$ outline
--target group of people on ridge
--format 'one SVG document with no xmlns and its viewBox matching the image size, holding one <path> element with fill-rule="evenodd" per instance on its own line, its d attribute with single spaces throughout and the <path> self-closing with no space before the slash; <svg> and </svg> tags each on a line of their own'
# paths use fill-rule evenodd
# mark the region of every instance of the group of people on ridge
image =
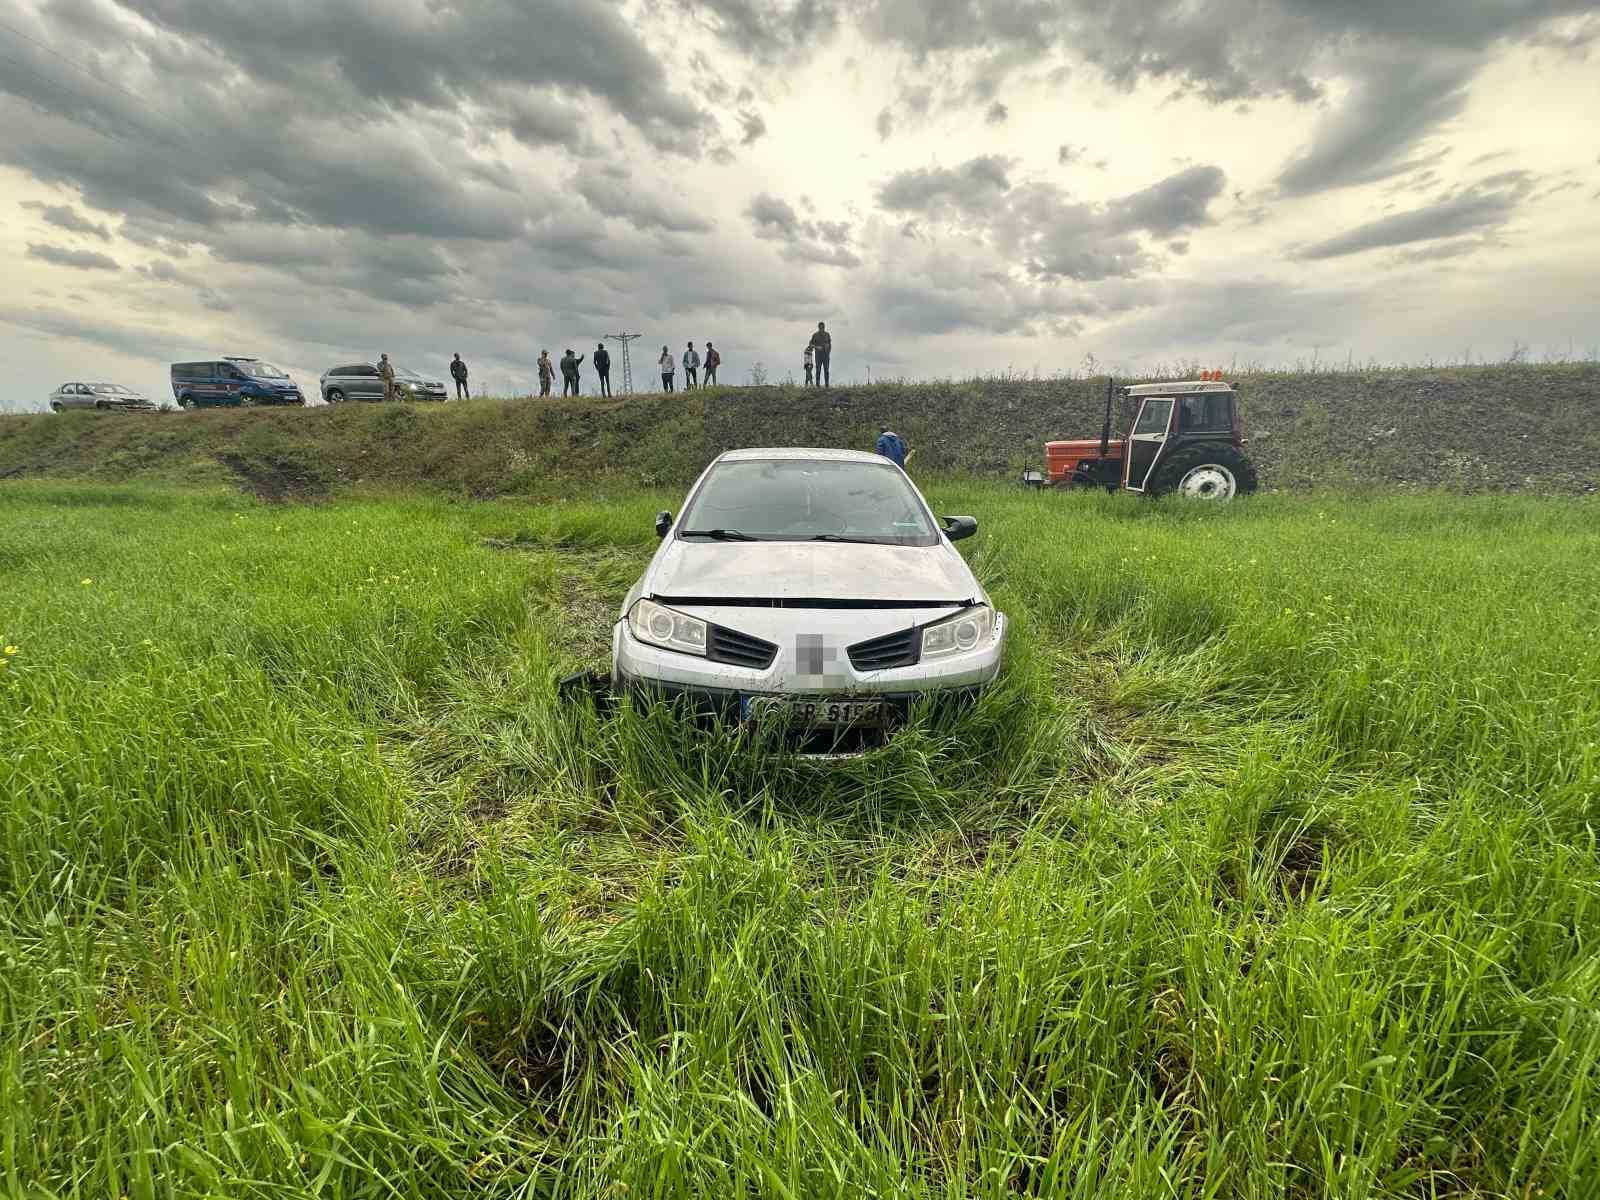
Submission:
<svg viewBox="0 0 1600 1200">
<path fill-rule="evenodd" d="M 701 386 L 697 375 L 704 365 L 704 387 L 717 384 L 717 370 L 721 363 L 721 356 L 710 341 L 705 342 L 705 355 L 703 359 L 696 351 L 694 344 L 691 340 L 686 345 L 686 349 L 682 356 L 686 391 Z M 658 363 L 664 392 L 673 392 L 676 367 L 674 357 L 668 346 L 664 345 Z"/>
<path fill-rule="evenodd" d="M 722 361 L 720 353 L 710 341 L 705 342 L 703 357 L 690 340 L 681 356 L 675 356 L 668 346 L 663 346 L 658 362 L 664 392 L 675 392 L 678 367 L 682 365 L 685 390 L 718 384 L 717 373 Z M 563 396 L 581 394 L 580 369 L 587 356 L 575 354 L 570 347 L 559 360 L 552 360 L 548 350 L 541 350 L 536 362 L 541 396 L 549 396 L 558 370 L 563 380 Z M 831 337 L 824 322 L 819 322 L 804 351 L 803 361 L 806 387 L 831 385 Z M 611 360 L 603 341 L 597 344 L 592 360 L 601 396 L 612 395 L 609 376 Z M 457 357 L 451 368 L 454 376 L 459 364 L 462 373 L 457 377 L 458 389 L 465 389 L 465 366 Z"/>
<path fill-rule="evenodd" d="M 563 396 L 581 394 L 580 373 L 579 369 L 587 356 L 575 354 L 569 347 L 558 363 L 552 362 L 548 350 L 541 350 L 537 363 L 541 397 L 550 395 L 554 376 L 558 366 L 563 380 Z M 612 393 L 609 378 L 610 356 L 603 343 L 598 343 L 593 357 L 593 367 L 597 376 L 601 395 L 609 397 Z"/>
</svg>

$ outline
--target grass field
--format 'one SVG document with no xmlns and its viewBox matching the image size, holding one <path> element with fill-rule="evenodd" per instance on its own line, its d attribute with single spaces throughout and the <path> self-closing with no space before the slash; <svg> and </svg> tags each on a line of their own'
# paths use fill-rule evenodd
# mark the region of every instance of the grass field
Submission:
<svg viewBox="0 0 1600 1200">
<path fill-rule="evenodd" d="M 983 532 L 962 546 L 1015 625 L 1007 673 L 974 713 L 906 731 L 882 754 L 822 769 L 627 709 L 606 720 L 555 705 L 553 677 L 604 654 L 613 607 L 651 551 L 657 495 L 543 506 L 397 498 L 271 507 L 229 493 L 17 482 L 0 489 L 0 1186 L 5 1196 L 252 1197 L 1592 1197 L 1600 1194 L 1600 687 L 1600 531 L 1593 502 L 1521 499 L 1273 497 L 1207 510 L 944 482 L 930 488 L 940 511 L 975 512 Z"/>
</svg>

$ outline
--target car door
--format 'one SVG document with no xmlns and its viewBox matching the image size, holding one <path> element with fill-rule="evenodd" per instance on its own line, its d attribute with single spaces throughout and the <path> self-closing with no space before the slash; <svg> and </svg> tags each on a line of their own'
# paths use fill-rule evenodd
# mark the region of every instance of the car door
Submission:
<svg viewBox="0 0 1600 1200">
<path fill-rule="evenodd" d="M 361 364 L 351 367 L 351 397 L 367 401 L 382 399 L 382 388 L 376 367 L 369 364 Z"/>
<path fill-rule="evenodd" d="M 1132 491 L 1143 492 L 1163 453 L 1170 436 L 1175 404 L 1174 397 L 1146 397 L 1135 420 L 1128 442 L 1125 484 Z"/>
<path fill-rule="evenodd" d="M 80 400 L 75 383 L 65 383 L 59 387 L 53 398 L 58 402 L 63 409 L 79 408 Z"/>
</svg>

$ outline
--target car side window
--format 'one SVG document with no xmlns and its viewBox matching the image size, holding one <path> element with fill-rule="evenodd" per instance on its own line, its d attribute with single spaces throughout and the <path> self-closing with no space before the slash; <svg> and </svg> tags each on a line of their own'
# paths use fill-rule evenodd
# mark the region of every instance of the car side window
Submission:
<svg viewBox="0 0 1600 1200">
<path fill-rule="evenodd" d="M 376 367 L 368 365 L 362 365 L 352 369 L 352 373 L 358 377 L 371 378 L 376 378 L 378 374 Z"/>
</svg>

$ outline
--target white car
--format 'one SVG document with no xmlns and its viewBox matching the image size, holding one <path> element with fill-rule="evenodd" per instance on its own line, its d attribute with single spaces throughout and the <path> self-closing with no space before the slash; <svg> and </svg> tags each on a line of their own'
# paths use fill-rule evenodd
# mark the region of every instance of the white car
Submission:
<svg viewBox="0 0 1600 1200">
<path fill-rule="evenodd" d="M 96 409 L 104 411 L 157 411 L 159 405 L 143 394 L 119 384 L 70 382 L 61 385 L 51 393 L 48 402 L 50 410 L 58 413 L 72 408 Z"/>
<path fill-rule="evenodd" d="M 695 707 L 744 724 L 779 723 L 814 740 L 866 732 L 868 745 L 895 726 L 917 698 L 976 694 L 998 675 L 1007 625 L 952 542 L 977 532 L 973 517 L 937 518 L 902 469 L 879 455 L 849 451 L 787 448 L 738 450 L 717 457 L 693 487 L 677 520 L 664 511 L 656 520 L 662 545 L 627 597 L 613 632 L 612 685 L 616 691 L 689 698 Z"/>
</svg>

